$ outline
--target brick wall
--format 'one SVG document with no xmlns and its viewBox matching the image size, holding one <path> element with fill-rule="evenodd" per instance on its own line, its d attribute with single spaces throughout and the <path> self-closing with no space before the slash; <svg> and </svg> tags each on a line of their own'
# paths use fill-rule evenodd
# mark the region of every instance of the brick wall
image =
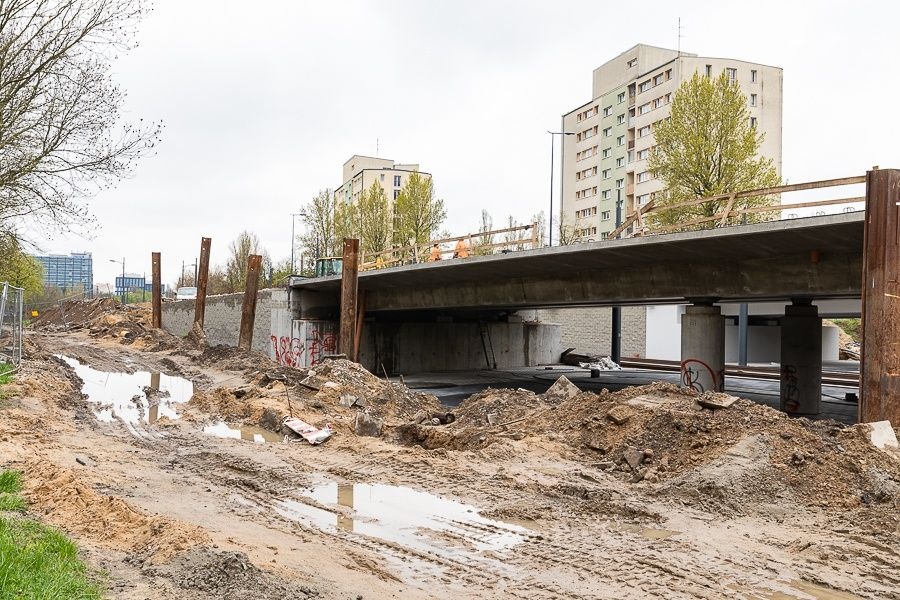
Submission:
<svg viewBox="0 0 900 600">
<path fill-rule="evenodd" d="M 572 308 L 550 309 L 537 311 L 539 320 L 545 323 L 558 323 L 561 327 L 562 349 L 574 347 L 580 352 L 608 355 L 611 350 L 611 309 L 607 307 L 593 307 L 591 308 Z M 644 357 L 646 350 L 646 309 L 642 306 L 622 308 L 622 357 Z"/>
</svg>

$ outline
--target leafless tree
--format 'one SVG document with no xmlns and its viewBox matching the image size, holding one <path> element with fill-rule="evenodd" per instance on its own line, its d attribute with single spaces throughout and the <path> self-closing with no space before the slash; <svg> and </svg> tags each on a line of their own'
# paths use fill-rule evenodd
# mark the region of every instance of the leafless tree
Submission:
<svg viewBox="0 0 900 600">
<path fill-rule="evenodd" d="M 119 112 L 126 95 L 112 80 L 112 63 L 118 54 L 136 46 L 136 26 L 148 8 L 143 0 L 0 0 L 0 230 L 21 239 L 23 230 L 39 231 L 47 235 L 61 231 L 88 231 L 94 220 L 84 201 L 99 191 L 111 186 L 130 173 L 136 159 L 152 150 L 159 138 L 162 124 L 124 123 Z"/>
</svg>

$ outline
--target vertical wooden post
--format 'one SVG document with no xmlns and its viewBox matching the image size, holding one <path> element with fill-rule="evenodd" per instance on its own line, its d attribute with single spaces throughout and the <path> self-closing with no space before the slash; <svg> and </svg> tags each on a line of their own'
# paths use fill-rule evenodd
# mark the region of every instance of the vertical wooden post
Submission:
<svg viewBox="0 0 900 600">
<path fill-rule="evenodd" d="M 195 304 L 195 316 L 194 321 L 202 328 L 204 324 L 205 312 L 205 307 L 211 242 L 211 238 L 202 237 L 201 242 L 201 247 L 198 276 L 195 282 L 197 289 Z"/>
<path fill-rule="evenodd" d="M 152 252 L 152 259 L 152 327 L 158 329 L 162 329 L 161 308 L 161 254 L 158 252 Z"/>
<path fill-rule="evenodd" d="M 339 352 L 345 354 L 349 358 L 353 357 L 356 322 L 358 278 L 358 261 L 359 239 L 344 238 L 343 243 L 342 279 L 340 303 L 340 311 Z"/>
<path fill-rule="evenodd" d="M 238 346 L 243 349 L 250 350 L 252 342 L 253 330 L 255 319 L 258 286 L 262 261 L 262 256 L 258 255 L 250 255 L 248 258 L 248 266 L 243 299 L 240 329 Z"/>
<path fill-rule="evenodd" d="M 867 172 L 866 187 L 866 209 L 863 257 L 862 306 L 862 342 L 860 372 L 859 422 L 890 420 L 893 426 L 900 424 L 900 217 L 900 169 L 875 170 Z"/>
</svg>

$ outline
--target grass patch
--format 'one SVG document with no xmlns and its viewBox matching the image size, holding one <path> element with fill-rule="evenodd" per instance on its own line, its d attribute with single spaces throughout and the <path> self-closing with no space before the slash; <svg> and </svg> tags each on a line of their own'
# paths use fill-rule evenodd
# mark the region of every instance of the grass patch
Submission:
<svg viewBox="0 0 900 600">
<path fill-rule="evenodd" d="M 0 598 L 45 599 L 65 598 L 79 600 L 91 600 L 103 598 L 100 587 L 88 578 L 84 564 L 78 559 L 76 546 L 63 534 L 32 520 L 17 516 L 0 516 Z M 21 477 L 16 471 L 5 471 L 0 474 L 0 511 L 22 511 L 25 506 L 24 500 L 16 494 L 21 488 Z"/>
<path fill-rule="evenodd" d="M 858 318 L 848 318 L 846 319 L 832 319 L 832 322 L 839 327 L 846 333 L 851 336 L 852 339 L 857 342 L 861 342 L 861 320 Z"/>
<path fill-rule="evenodd" d="M 21 476 L 18 472 L 11 470 L 6 470 L 0 474 L 0 492 L 11 494 L 16 494 L 22 490 Z"/>
<path fill-rule="evenodd" d="M 0 385 L 5 385 L 11 383 L 14 378 L 15 373 L 15 369 L 11 365 L 7 364 L 0 364 Z"/>
</svg>

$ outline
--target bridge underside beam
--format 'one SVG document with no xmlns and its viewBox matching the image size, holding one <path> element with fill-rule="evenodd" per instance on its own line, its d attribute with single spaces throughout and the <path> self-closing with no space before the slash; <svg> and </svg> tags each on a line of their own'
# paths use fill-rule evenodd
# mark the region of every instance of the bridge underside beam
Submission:
<svg viewBox="0 0 900 600">
<path fill-rule="evenodd" d="M 686 263 L 665 262 L 636 265 L 623 264 L 618 268 L 593 271 L 584 270 L 552 277 L 479 279 L 462 284 L 457 283 L 369 289 L 367 308 L 369 312 L 388 311 L 449 309 L 509 309 L 627 303 L 653 304 L 707 297 L 723 300 L 786 299 L 793 297 L 852 297 L 860 294 L 861 254 L 820 254 L 814 262 L 807 253 L 752 260 L 715 262 L 715 256 Z"/>
</svg>

